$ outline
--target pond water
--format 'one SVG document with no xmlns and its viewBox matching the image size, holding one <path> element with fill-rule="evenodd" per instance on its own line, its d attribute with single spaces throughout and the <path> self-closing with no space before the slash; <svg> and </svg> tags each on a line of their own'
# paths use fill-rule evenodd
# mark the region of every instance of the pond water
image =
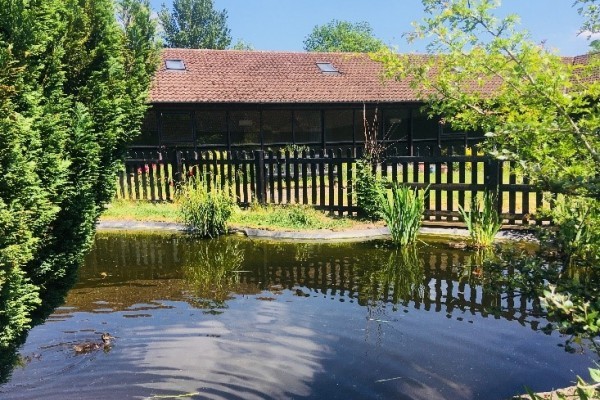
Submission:
<svg viewBox="0 0 600 400">
<path fill-rule="evenodd" d="M 585 375 L 594 361 L 591 352 L 569 354 L 561 346 L 566 338 L 542 330 L 546 323 L 537 300 L 517 291 L 503 292 L 483 278 L 475 254 L 454 249 L 438 241 L 420 246 L 418 253 L 393 250 L 380 241 L 344 243 L 287 243 L 227 237 L 216 240 L 196 240 L 180 235 L 116 234 L 100 233 L 65 302 L 45 323 L 34 328 L 20 351 L 20 362 L 0 391 L 1 399 L 105 399 L 172 398 L 185 394 L 186 398 L 259 399 L 313 398 L 334 399 L 504 399 L 521 392 L 526 385 L 537 391 L 570 385 L 576 374 Z M 100 333 L 108 332 L 114 337 L 111 346 L 78 353 L 73 346 L 88 342 L 100 343 Z"/>
</svg>

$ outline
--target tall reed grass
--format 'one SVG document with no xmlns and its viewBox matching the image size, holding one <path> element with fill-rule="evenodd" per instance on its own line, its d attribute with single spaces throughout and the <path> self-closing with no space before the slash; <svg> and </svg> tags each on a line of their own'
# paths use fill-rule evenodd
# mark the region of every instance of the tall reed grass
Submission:
<svg viewBox="0 0 600 400">
<path fill-rule="evenodd" d="M 202 237 L 215 237 L 227 232 L 227 223 L 232 214 L 235 204 L 233 196 L 228 187 L 222 189 L 214 186 L 209 190 L 206 182 L 196 177 L 191 177 L 180 188 L 177 199 L 180 209 L 180 214 L 183 221 L 189 228 L 192 231 Z"/>
<path fill-rule="evenodd" d="M 496 208 L 497 195 L 489 192 L 485 192 L 482 201 L 474 196 L 472 197 L 470 210 L 466 211 L 463 207 L 459 205 L 459 213 L 466 224 L 472 245 L 477 248 L 487 248 L 492 246 L 495 237 L 502 225 L 502 220 Z"/>
<path fill-rule="evenodd" d="M 380 195 L 381 214 L 390 230 L 394 244 L 405 246 L 416 242 L 417 237 L 421 224 L 424 208 L 424 203 L 425 191 L 413 190 L 405 186 L 400 186 L 394 183 L 391 188 L 391 193 L 385 193 Z"/>
</svg>

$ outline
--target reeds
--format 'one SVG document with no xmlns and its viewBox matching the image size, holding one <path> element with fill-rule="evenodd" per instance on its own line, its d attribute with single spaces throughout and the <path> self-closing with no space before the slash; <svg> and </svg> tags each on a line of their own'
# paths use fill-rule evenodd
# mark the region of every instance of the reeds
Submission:
<svg viewBox="0 0 600 400">
<path fill-rule="evenodd" d="M 489 192 L 485 192 L 482 201 L 476 197 L 472 197 L 470 210 L 466 211 L 463 207 L 459 205 L 459 213 L 463 219 L 467 227 L 472 245 L 477 248 L 488 248 L 492 246 L 495 237 L 502 225 L 502 220 L 496 208 L 497 195 Z"/>
<path fill-rule="evenodd" d="M 192 231 L 202 237 L 215 237 L 227 232 L 227 222 L 232 214 L 235 203 L 231 193 L 226 189 L 222 189 L 214 187 L 209 190 L 206 182 L 196 177 L 190 177 L 187 182 L 183 184 L 177 198 L 180 209 L 180 213 L 183 221 L 188 227 Z"/>
<path fill-rule="evenodd" d="M 421 226 L 421 222 L 424 209 L 424 199 L 426 190 L 424 191 L 413 190 L 405 186 L 400 186 L 394 183 L 391 188 L 391 194 L 386 193 L 381 195 L 381 213 L 390 231 L 394 243 L 400 246 L 405 246 L 416 242 L 418 232 Z"/>
</svg>

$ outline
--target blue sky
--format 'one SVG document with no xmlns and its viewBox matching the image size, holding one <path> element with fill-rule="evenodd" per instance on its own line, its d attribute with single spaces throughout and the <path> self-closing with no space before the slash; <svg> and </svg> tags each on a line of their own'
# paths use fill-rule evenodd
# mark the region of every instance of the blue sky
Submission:
<svg viewBox="0 0 600 400">
<path fill-rule="evenodd" d="M 322 25 L 334 19 L 356 22 L 367 21 L 373 29 L 375 35 L 387 44 L 395 46 L 402 52 L 424 52 L 424 43 L 407 44 L 401 34 L 411 30 L 411 22 L 423 18 L 421 0 L 225 0 L 214 0 L 215 8 L 228 10 L 228 23 L 234 42 L 241 38 L 258 50 L 302 51 L 304 38 L 310 33 L 315 25 Z M 504 0 L 500 9 L 504 13 L 518 14 L 521 18 L 521 25 L 530 32 L 536 42 L 545 41 L 547 47 L 555 49 L 562 55 L 574 55 L 586 53 L 589 45 L 584 36 L 576 36 L 582 20 L 572 6 L 573 0 Z M 154 9 L 158 10 L 163 2 L 169 7 L 173 0 L 150 0 Z"/>
</svg>

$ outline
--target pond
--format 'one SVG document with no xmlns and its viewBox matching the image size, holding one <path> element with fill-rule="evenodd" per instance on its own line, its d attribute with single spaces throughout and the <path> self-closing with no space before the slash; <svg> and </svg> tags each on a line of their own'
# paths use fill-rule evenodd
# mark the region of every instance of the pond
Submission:
<svg viewBox="0 0 600 400">
<path fill-rule="evenodd" d="M 234 236 L 213 240 L 196 240 L 180 235 L 98 233 L 95 244 L 65 302 L 43 324 L 33 328 L 20 351 L 20 361 L 7 382 L 0 386 L 1 399 L 111 399 L 172 398 L 273 399 L 302 398 L 345 399 L 504 399 L 523 391 L 526 385 L 537 391 L 570 385 L 577 374 L 585 376 L 595 357 L 588 351 L 567 353 L 562 346 L 566 338 L 543 329 L 547 324 L 537 298 L 516 289 L 497 291 L 492 281 L 482 279 L 476 253 L 451 249 L 443 242 L 429 241 L 413 253 L 390 249 L 381 241 L 338 243 L 291 243 L 255 240 Z M 110 346 L 95 345 L 90 351 L 76 352 L 76 346 L 86 342 L 99 343 L 101 332 L 109 332 L 114 338 Z"/>
</svg>

